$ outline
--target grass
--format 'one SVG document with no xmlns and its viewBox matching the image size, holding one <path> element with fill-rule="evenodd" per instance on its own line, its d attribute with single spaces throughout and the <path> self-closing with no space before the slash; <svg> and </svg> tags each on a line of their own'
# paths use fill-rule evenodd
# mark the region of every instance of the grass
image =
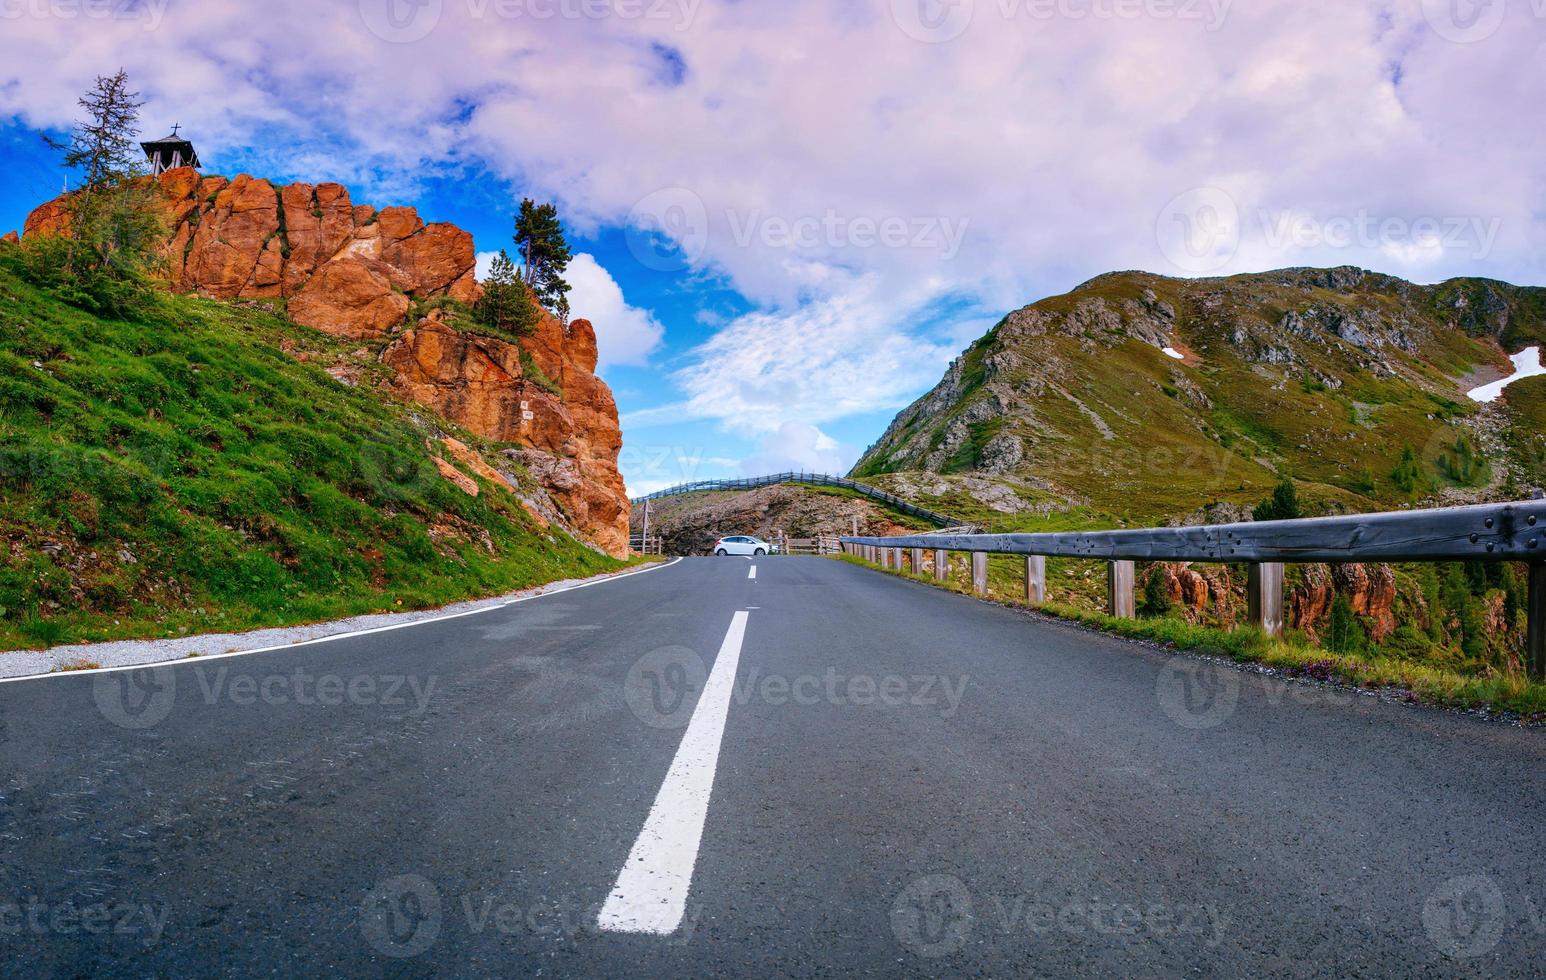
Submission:
<svg viewBox="0 0 1546 980">
<path fill-rule="evenodd" d="M 1515 714 L 1528 723 L 1546 722 L 1546 685 L 1518 675 L 1471 676 L 1437 666 L 1378 654 L 1352 656 L 1335 654 L 1292 634 L 1279 640 L 1257 629 L 1224 629 L 1196 625 L 1172 618 L 1121 619 L 1084 607 L 1051 601 L 1034 607 L 1036 611 L 1122 637 L 1163 644 L 1182 651 L 1222 657 L 1281 670 L 1292 676 L 1303 676 L 1366 689 L 1399 689 L 1416 701 L 1443 707 L 1473 710 L 1482 708 Z M 933 576 L 891 571 L 859 557 L 845 554 L 834 557 L 842 561 L 966 595 L 973 595 L 970 583 L 955 575 L 946 583 L 936 582 Z M 1005 604 L 1025 606 L 1023 601 Z"/>
<path fill-rule="evenodd" d="M 540 530 L 512 494 L 485 481 L 477 499 L 458 490 L 437 473 L 425 443 L 438 429 L 476 440 L 376 393 L 369 385 L 340 386 L 315 363 L 301 363 L 280 351 L 283 340 L 325 356 L 358 347 L 291 324 L 267 309 L 172 296 L 158 297 L 132 321 L 100 320 L 32 288 L 0 267 L 0 535 L 10 546 L 0 553 L 0 650 L 288 625 L 390 610 L 418 609 L 623 567 L 562 533 Z"/>
</svg>

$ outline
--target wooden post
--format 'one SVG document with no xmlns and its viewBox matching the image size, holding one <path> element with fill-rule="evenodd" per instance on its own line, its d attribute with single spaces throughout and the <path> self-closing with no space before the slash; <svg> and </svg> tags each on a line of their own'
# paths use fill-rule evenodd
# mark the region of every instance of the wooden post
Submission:
<svg viewBox="0 0 1546 980">
<path fill-rule="evenodd" d="M 1111 617 L 1129 619 L 1135 618 L 1135 562 L 1119 560 L 1108 562 L 1108 612 Z"/>
<path fill-rule="evenodd" d="M 923 571 L 923 549 L 919 548 L 915 548 L 911 550 L 911 568 L 910 570 L 913 575 L 921 575 Z"/>
<path fill-rule="evenodd" d="M 945 550 L 935 550 L 934 554 L 935 566 L 935 579 L 939 582 L 943 582 L 948 581 L 949 575 L 949 552 Z"/>
<path fill-rule="evenodd" d="M 974 592 L 979 595 L 986 595 L 988 591 L 988 578 L 987 553 L 975 552 L 972 555 L 972 582 Z"/>
<path fill-rule="evenodd" d="M 893 563 L 892 567 L 894 571 L 903 572 L 903 549 L 897 548 L 893 550 Z"/>
<path fill-rule="evenodd" d="M 1285 568 L 1282 563 L 1263 562 L 1250 564 L 1248 571 L 1248 615 L 1250 623 L 1260 627 L 1270 636 L 1280 637 L 1284 629 L 1284 584 Z"/>
<path fill-rule="evenodd" d="M 650 554 L 649 543 L 650 517 L 650 502 L 647 497 L 643 505 L 643 510 L 641 540 L 641 552 L 646 555 Z"/>
<path fill-rule="evenodd" d="M 1046 598 L 1045 557 L 1041 556 L 1026 556 L 1026 597 L 1028 604 L 1037 605 L 1044 603 Z"/>
<path fill-rule="evenodd" d="M 1546 563 L 1534 562 L 1529 565 L 1526 608 L 1527 612 L 1527 641 L 1526 657 L 1531 677 L 1536 680 L 1546 680 Z"/>
</svg>

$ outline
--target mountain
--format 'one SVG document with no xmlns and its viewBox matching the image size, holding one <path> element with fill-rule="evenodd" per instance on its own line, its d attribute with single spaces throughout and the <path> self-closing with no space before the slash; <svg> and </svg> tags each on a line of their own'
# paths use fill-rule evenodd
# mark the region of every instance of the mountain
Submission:
<svg viewBox="0 0 1546 980">
<path fill-rule="evenodd" d="M 422 404 L 477 436 L 508 445 L 518 462 L 541 481 L 567 526 L 616 558 L 627 554 L 629 504 L 617 464 L 621 435 L 615 402 L 609 389 L 596 375 L 597 341 L 590 322 L 578 319 L 566 327 L 544 312 L 533 332 L 523 337 L 493 337 L 456 314 L 482 295 L 474 273 L 476 259 L 472 235 L 452 224 L 423 222 L 413 208 L 355 204 L 347 188 L 335 183 L 278 185 L 250 176 L 205 176 L 191 168 L 177 168 L 155 177 L 155 198 L 168 236 L 163 253 L 172 290 L 231 301 L 265 304 L 321 334 L 354 340 L 353 366 L 338 365 L 338 377 L 350 383 L 369 382 L 402 399 Z M 23 239 L 69 233 L 67 196 L 39 206 L 26 221 Z M 304 331 L 288 342 L 299 356 L 313 343 Z"/>
<path fill-rule="evenodd" d="M 488 440 L 368 382 L 367 369 L 390 376 L 384 365 L 362 366 L 356 342 L 299 326 L 265 306 L 160 294 L 130 320 L 106 320 L 85 313 L 11 275 L 5 260 L 13 245 L 0 245 L 0 539 L 0 650 L 117 638 L 220 632 L 322 620 L 374 611 L 423 608 L 621 567 L 619 563 L 558 528 L 563 510 L 511 447 Z"/>
<path fill-rule="evenodd" d="M 1290 475 L 1316 511 L 1368 510 L 1425 500 L 1444 502 L 1522 495 L 1546 481 L 1545 378 L 1512 385 L 1496 403 L 1478 406 L 1465 392 L 1512 371 L 1506 353 L 1546 341 L 1546 289 L 1461 278 L 1430 287 L 1354 268 L 1294 269 L 1225 278 L 1181 280 L 1138 272 L 1111 273 L 1010 314 L 957 358 L 938 385 L 901 413 L 853 469 L 853 476 L 913 490 L 923 501 L 945 501 L 964 480 L 978 501 L 999 514 L 1085 507 L 1138 521 L 1237 516 Z"/>
</svg>

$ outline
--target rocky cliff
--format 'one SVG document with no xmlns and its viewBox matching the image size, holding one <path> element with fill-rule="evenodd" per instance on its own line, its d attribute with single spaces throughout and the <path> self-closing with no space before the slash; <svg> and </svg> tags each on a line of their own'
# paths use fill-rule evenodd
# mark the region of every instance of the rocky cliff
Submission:
<svg viewBox="0 0 1546 980">
<path fill-rule="evenodd" d="M 346 188 L 336 183 L 278 185 L 246 175 L 229 179 L 182 168 L 160 174 L 154 184 L 167 230 L 166 273 L 172 288 L 225 300 L 281 301 L 294 321 L 329 334 L 366 341 L 360 352 L 392 369 L 385 387 L 401 398 L 419 403 L 486 439 L 507 444 L 504 455 L 527 468 L 547 489 L 566 525 L 615 557 L 627 554 L 629 504 L 616 463 L 622 441 L 615 402 L 608 387 L 595 375 L 597 348 L 592 324 L 580 319 L 566 327 L 544 314 L 532 334 L 512 341 L 483 335 L 437 310 L 409 322 L 413 306 L 444 297 L 470 305 L 482 294 L 474 275 L 476 257 L 471 234 L 451 224 L 423 222 L 413 208 L 355 204 Z M 69 233 L 65 197 L 40 206 L 27 219 L 23 237 Z"/>
</svg>

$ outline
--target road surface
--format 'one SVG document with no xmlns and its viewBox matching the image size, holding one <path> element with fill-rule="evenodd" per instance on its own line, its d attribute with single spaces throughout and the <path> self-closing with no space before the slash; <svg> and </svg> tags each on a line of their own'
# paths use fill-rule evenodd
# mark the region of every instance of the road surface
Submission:
<svg viewBox="0 0 1546 980">
<path fill-rule="evenodd" d="M 827 559 L 697 559 L 484 613 L 292 649 L 132 671 L 0 683 L 0 975 L 661 975 L 957 975 L 1536 974 L 1546 947 L 1546 741 L 1533 731 L 1210 665 Z"/>
</svg>

